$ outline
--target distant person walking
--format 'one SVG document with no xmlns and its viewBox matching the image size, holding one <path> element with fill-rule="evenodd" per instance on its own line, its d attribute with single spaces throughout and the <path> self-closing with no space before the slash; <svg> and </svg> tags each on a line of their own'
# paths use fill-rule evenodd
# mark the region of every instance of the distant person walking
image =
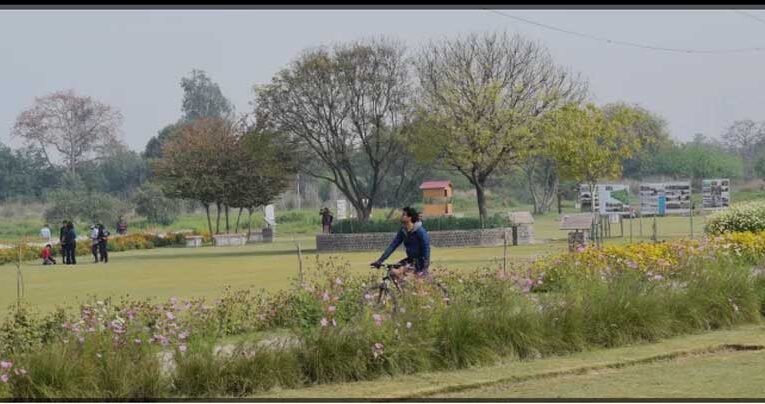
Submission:
<svg viewBox="0 0 765 404">
<path fill-rule="evenodd" d="M 64 220 L 60 229 L 59 241 L 59 245 L 62 257 L 62 264 L 69 264 L 68 259 L 66 243 L 66 239 L 65 237 L 67 229 L 67 225 L 68 221 Z"/>
<path fill-rule="evenodd" d="M 47 243 L 51 243 L 51 230 L 48 224 L 45 224 L 41 230 L 40 233 L 40 237 Z"/>
<path fill-rule="evenodd" d="M 127 234 L 127 229 L 128 225 L 126 220 L 125 220 L 123 216 L 120 216 L 116 227 L 118 235 L 123 235 L 123 236 Z"/>
<path fill-rule="evenodd" d="M 90 226 L 91 251 L 94 258 L 94 263 L 99 263 L 99 230 L 96 224 Z"/>
<path fill-rule="evenodd" d="M 100 260 L 104 263 L 108 263 L 108 253 L 107 248 L 108 238 L 110 234 L 106 229 L 103 224 L 98 223 L 97 227 L 98 233 L 98 249 L 100 256 Z"/>
<path fill-rule="evenodd" d="M 333 221 L 333 217 L 329 209 L 325 207 L 324 207 L 320 213 L 320 214 L 322 218 L 322 229 L 324 234 L 330 234 L 331 232 L 331 226 Z"/>
<path fill-rule="evenodd" d="M 67 264 L 72 265 L 76 265 L 76 232 L 73 223 L 69 221 L 66 227 L 65 238 L 67 255 Z"/>
</svg>

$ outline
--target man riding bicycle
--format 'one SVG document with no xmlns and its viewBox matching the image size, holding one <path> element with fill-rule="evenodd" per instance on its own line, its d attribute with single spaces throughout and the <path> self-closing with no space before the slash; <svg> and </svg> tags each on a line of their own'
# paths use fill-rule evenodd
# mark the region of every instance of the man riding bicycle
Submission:
<svg viewBox="0 0 765 404">
<path fill-rule="evenodd" d="M 418 276 L 427 276 L 430 259 L 430 250 L 429 237 L 420 220 L 419 214 L 413 207 L 405 207 L 402 211 L 401 219 L 402 227 L 392 242 L 379 259 L 370 265 L 379 268 L 382 264 L 398 247 L 403 242 L 406 251 L 407 257 L 398 263 L 413 265 Z M 398 276 L 402 275 L 406 268 L 403 268 L 392 271 L 394 275 Z"/>
</svg>

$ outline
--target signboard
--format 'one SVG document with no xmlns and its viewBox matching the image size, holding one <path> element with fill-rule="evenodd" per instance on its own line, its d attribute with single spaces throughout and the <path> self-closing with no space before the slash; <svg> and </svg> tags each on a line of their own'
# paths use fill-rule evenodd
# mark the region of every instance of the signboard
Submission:
<svg viewBox="0 0 765 404">
<path fill-rule="evenodd" d="M 276 225 L 275 214 L 274 206 L 275 205 L 271 204 L 270 205 L 266 205 L 264 210 L 265 212 L 265 220 L 269 227 L 273 227 Z"/>
<path fill-rule="evenodd" d="M 347 205 L 346 200 L 342 199 L 338 199 L 340 200 L 337 200 L 337 215 L 339 220 L 347 219 Z"/>
<path fill-rule="evenodd" d="M 641 184 L 639 193 L 640 199 L 641 213 L 644 215 L 684 214 L 690 212 L 691 202 L 691 186 L 690 182 L 669 182 L 665 183 L 649 183 Z"/>
<path fill-rule="evenodd" d="M 718 210 L 726 208 L 730 206 L 730 183 L 729 179 L 704 179 L 702 182 L 702 205 L 704 210 Z"/>
<path fill-rule="evenodd" d="M 594 220 L 593 214 L 570 214 L 564 216 L 561 221 L 560 230 L 583 230 L 590 231 Z"/>
<path fill-rule="evenodd" d="M 622 184 L 597 184 L 594 196 L 595 210 L 601 214 L 616 213 L 625 213 L 630 209 L 629 200 L 629 186 Z M 592 206 L 593 192 L 591 192 L 588 184 L 582 184 L 579 188 L 579 201 L 578 205 L 582 212 L 592 212 Z M 605 200 L 605 204 L 600 202 Z"/>
</svg>

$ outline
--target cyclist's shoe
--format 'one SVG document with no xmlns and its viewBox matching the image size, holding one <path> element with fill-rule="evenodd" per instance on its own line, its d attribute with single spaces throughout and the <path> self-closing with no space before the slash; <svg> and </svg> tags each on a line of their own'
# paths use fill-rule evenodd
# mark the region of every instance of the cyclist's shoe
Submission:
<svg viewBox="0 0 765 404">
<path fill-rule="evenodd" d="M 375 261 L 370 264 L 371 267 L 379 269 L 384 265 L 379 261 Z"/>
</svg>

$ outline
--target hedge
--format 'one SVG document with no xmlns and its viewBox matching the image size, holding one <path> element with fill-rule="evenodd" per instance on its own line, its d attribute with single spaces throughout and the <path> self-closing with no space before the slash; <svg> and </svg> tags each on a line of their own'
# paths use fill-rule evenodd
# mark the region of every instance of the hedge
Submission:
<svg viewBox="0 0 765 404">
<path fill-rule="evenodd" d="M 482 227 L 479 218 L 440 217 L 424 219 L 423 226 L 429 231 L 466 230 L 499 228 L 508 227 L 510 223 L 504 215 L 496 214 L 487 219 Z M 357 219 L 348 219 L 337 221 L 332 227 L 332 232 L 340 234 L 363 233 L 371 233 L 396 232 L 401 228 L 401 224 L 398 220 L 376 221 L 370 220 L 365 222 Z"/>
</svg>

